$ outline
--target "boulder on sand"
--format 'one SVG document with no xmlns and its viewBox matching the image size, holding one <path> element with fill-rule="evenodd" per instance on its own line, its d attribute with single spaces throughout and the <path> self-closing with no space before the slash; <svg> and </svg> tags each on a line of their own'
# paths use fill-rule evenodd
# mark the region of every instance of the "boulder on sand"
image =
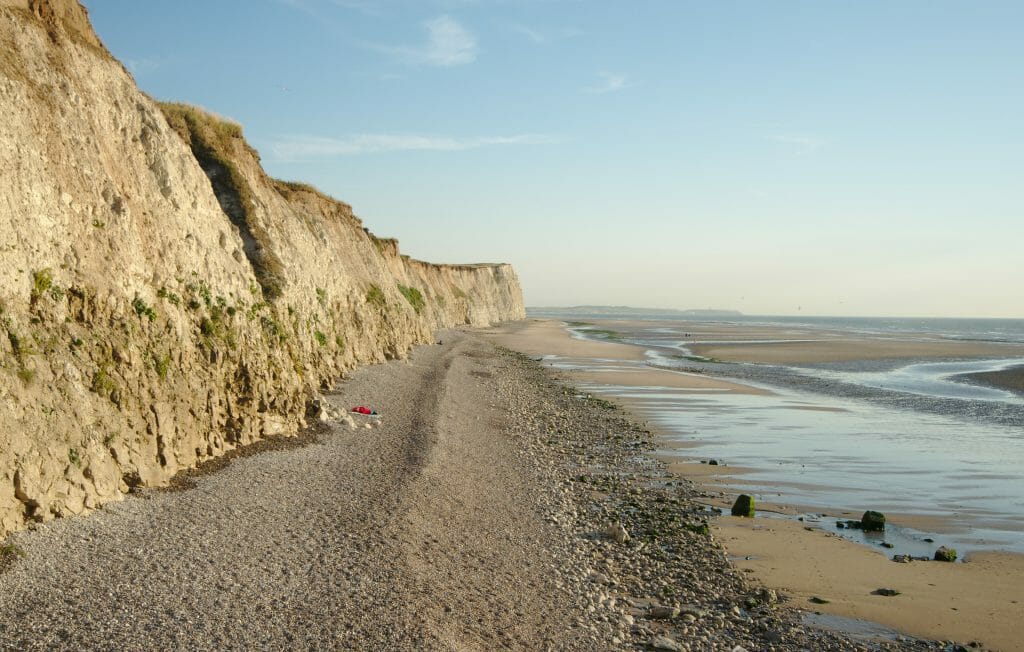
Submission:
<svg viewBox="0 0 1024 652">
<path fill-rule="evenodd" d="M 885 516 L 880 512 L 868 510 L 863 515 L 861 519 L 861 529 L 865 531 L 870 531 L 881 532 L 885 530 Z"/>
<path fill-rule="evenodd" d="M 747 517 L 751 518 L 755 516 L 755 502 L 753 497 L 745 494 L 740 494 L 731 509 L 731 514 L 734 516 Z"/>
<path fill-rule="evenodd" d="M 934 554 L 934 561 L 954 562 L 957 558 L 957 550 L 943 546 L 938 548 Z"/>
</svg>

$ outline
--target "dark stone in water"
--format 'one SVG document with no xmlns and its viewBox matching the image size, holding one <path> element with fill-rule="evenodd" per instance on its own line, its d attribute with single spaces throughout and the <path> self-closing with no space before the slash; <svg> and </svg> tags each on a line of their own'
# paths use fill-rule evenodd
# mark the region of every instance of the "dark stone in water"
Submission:
<svg viewBox="0 0 1024 652">
<path fill-rule="evenodd" d="M 861 529 L 862 526 L 860 521 L 850 520 L 837 520 L 836 525 L 837 529 Z"/>
<path fill-rule="evenodd" d="M 894 548 L 894 544 L 887 542 L 881 542 L 879 545 L 885 548 L 891 549 Z"/>
<path fill-rule="evenodd" d="M 897 554 L 893 556 L 893 562 L 904 563 L 908 563 L 912 561 L 930 561 L 931 559 L 926 556 L 914 556 L 907 554 Z"/>
<path fill-rule="evenodd" d="M 709 465 L 715 466 L 719 465 L 719 461 L 714 459 L 710 459 L 707 463 Z"/>
<path fill-rule="evenodd" d="M 957 550 L 943 546 L 937 549 L 934 555 L 934 561 L 954 562 L 957 558 Z"/>
<path fill-rule="evenodd" d="M 868 510 L 863 515 L 860 522 L 861 528 L 865 531 L 871 531 L 880 532 L 885 530 L 885 516 L 880 512 Z"/>
<path fill-rule="evenodd" d="M 742 493 L 736 500 L 731 509 L 732 516 L 749 517 L 755 517 L 755 502 L 753 497 Z"/>
<path fill-rule="evenodd" d="M 930 537 L 927 537 L 923 538 L 924 543 L 925 542 L 932 543 L 934 542 L 934 539 Z"/>
</svg>

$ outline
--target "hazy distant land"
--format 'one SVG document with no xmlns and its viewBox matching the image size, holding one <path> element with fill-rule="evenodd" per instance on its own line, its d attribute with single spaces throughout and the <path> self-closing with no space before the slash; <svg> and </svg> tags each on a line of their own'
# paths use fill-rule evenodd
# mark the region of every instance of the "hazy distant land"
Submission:
<svg viewBox="0 0 1024 652">
<path fill-rule="evenodd" d="M 599 316 L 632 316 L 641 315 L 675 317 L 698 317 L 702 318 L 713 317 L 738 317 L 743 316 L 741 312 L 735 310 L 717 309 L 689 309 L 685 310 L 657 308 L 642 308 L 627 306 L 580 305 L 582 306 L 558 307 L 527 307 L 528 314 L 556 316 L 579 316 L 584 315 Z"/>
</svg>

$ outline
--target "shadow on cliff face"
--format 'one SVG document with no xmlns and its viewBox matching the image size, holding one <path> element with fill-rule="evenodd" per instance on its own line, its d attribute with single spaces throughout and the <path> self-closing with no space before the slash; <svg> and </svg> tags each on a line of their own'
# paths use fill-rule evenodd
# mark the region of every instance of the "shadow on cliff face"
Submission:
<svg viewBox="0 0 1024 652">
<path fill-rule="evenodd" d="M 267 299 L 275 299 L 281 296 L 285 284 L 284 265 L 271 246 L 271 239 L 265 228 L 254 220 L 252 192 L 248 183 L 233 161 L 232 150 L 237 147 L 249 147 L 243 140 L 241 126 L 183 103 L 157 103 L 171 126 L 190 147 L 200 166 L 210 180 L 215 195 L 225 213 L 239 230 L 244 246 L 244 252 Z"/>
</svg>

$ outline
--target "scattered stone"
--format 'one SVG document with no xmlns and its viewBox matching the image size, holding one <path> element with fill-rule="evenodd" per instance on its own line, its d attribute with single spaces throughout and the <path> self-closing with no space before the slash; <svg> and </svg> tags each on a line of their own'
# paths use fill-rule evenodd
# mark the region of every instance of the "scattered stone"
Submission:
<svg viewBox="0 0 1024 652">
<path fill-rule="evenodd" d="M 890 597 L 896 596 L 901 594 L 901 592 L 897 590 L 889 588 L 879 588 L 872 592 L 872 594 L 877 595 L 883 596 Z"/>
<path fill-rule="evenodd" d="M 673 652 L 682 652 L 683 648 L 674 640 L 665 636 L 658 635 L 651 638 L 648 644 L 652 649 Z"/>
<path fill-rule="evenodd" d="M 830 600 L 823 598 L 815 596 L 809 598 L 809 602 L 816 604 L 830 604 Z"/>
<path fill-rule="evenodd" d="M 778 600 L 778 593 L 773 589 L 767 588 L 763 588 L 757 593 L 757 597 L 763 604 L 775 604 Z"/>
<path fill-rule="evenodd" d="M 652 605 L 649 612 L 649 616 L 653 619 L 675 619 L 680 613 L 680 609 L 677 607 L 658 605 Z"/>
<path fill-rule="evenodd" d="M 613 540 L 617 543 L 622 544 L 629 540 L 629 534 L 621 523 L 615 522 L 617 523 L 610 523 L 606 529 L 605 533 L 607 537 Z"/>
<path fill-rule="evenodd" d="M 715 466 L 719 465 L 719 461 L 715 459 L 709 459 L 707 463 L 708 465 Z"/>
<path fill-rule="evenodd" d="M 883 513 L 875 511 L 869 510 L 863 514 L 860 522 L 861 530 L 872 532 L 881 532 L 885 530 L 885 517 Z"/>
<path fill-rule="evenodd" d="M 935 551 L 933 560 L 947 562 L 954 562 L 957 558 L 957 552 L 955 549 L 942 546 Z"/>
<path fill-rule="evenodd" d="M 746 494 L 742 494 L 738 496 L 731 509 L 732 516 L 749 517 L 751 518 L 755 516 L 755 502 L 752 496 Z"/>
</svg>

